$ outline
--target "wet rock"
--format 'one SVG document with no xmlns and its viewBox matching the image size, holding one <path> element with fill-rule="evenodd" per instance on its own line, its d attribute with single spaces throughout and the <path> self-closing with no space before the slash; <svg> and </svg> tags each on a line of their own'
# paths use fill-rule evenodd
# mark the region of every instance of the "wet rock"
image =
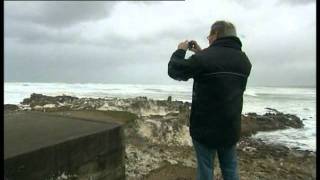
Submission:
<svg viewBox="0 0 320 180">
<path fill-rule="evenodd" d="M 141 96 L 134 98 L 120 99 L 122 98 L 100 98 L 96 99 L 92 98 L 79 98 L 65 95 L 53 97 L 34 93 L 31 97 L 23 100 L 22 105 L 29 105 L 33 110 L 44 111 L 78 110 L 98 110 L 127 111 L 135 114 L 142 119 L 141 128 L 149 129 L 150 135 L 159 134 L 157 135 L 164 134 L 168 136 L 161 138 L 168 140 L 172 138 L 181 137 L 181 131 L 184 134 L 189 125 L 190 112 L 191 104 L 187 102 L 177 101 L 171 101 L 171 96 L 169 96 L 167 100 L 157 100 L 149 99 L 145 96 Z M 303 128 L 303 123 L 297 116 L 290 114 L 285 114 L 273 108 L 266 108 L 270 111 L 262 115 L 259 115 L 255 113 L 249 113 L 242 115 L 241 136 L 249 136 L 256 133 L 258 131 L 269 131 L 290 128 Z M 151 139 L 157 138 L 153 136 L 149 138 Z M 149 119 L 149 123 L 145 121 Z M 154 124 L 158 124 L 155 127 Z"/>
<path fill-rule="evenodd" d="M 38 106 L 43 106 L 47 104 L 54 104 L 58 105 L 62 103 L 71 103 L 75 100 L 79 99 L 80 98 L 69 96 L 64 95 L 60 96 L 54 96 L 56 97 L 51 96 L 48 96 L 40 94 L 32 93 L 34 94 L 31 94 L 30 98 L 27 98 L 23 100 L 22 104 L 25 105 L 30 105 L 31 107 Z"/>
<path fill-rule="evenodd" d="M 304 127 L 304 125 L 301 119 L 295 115 L 282 113 L 276 110 L 273 110 L 273 112 L 268 112 L 262 115 L 259 115 L 255 113 L 247 113 L 246 115 L 242 115 L 242 121 L 241 132 L 242 136 L 249 136 L 258 132 L 259 131 L 270 131 L 283 129 L 290 128 L 300 128 Z"/>
<path fill-rule="evenodd" d="M 4 104 L 4 111 L 15 111 L 19 110 L 19 106 L 12 104 Z"/>
</svg>

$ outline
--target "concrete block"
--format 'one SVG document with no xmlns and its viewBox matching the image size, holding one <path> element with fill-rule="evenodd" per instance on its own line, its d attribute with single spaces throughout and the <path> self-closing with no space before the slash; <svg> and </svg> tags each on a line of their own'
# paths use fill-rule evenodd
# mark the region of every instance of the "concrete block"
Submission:
<svg viewBox="0 0 320 180">
<path fill-rule="evenodd" d="M 70 179 L 90 179 L 94 180 L 107 179 L 125 179 L 125 172 L 124 159 L 125 153 L 123 129 L 121 125 L 117 123 L 112 123 L 109 121 L 92 121 L 79 117 L 70 117 L 42 112 L 19 111 L 15 112 L 4 112 L 4 154 L 5 176 L 10 180 L 34 180 L 59 179 L 59 176 L 70 176 Z"/>
</svg>

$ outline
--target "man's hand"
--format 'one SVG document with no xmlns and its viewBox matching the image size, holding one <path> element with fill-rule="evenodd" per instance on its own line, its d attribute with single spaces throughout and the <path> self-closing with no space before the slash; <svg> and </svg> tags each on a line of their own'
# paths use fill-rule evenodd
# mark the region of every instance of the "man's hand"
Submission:
<svg viewBox="0 0 320 180">
<path fill-rule="evenodd" d="M 192 42 L 196 45 L 191 49 L 189 49 L 191 51 L 196 53 L 202 50 L 201 48 L 196 41 L 193 40 L 189 42 Z M 178 48 L 179 49 L 188 50 L 189 46 L 188 43 L 189 43 L 186 39 L 186 41 L 179 43 Z"/>
<path fill-rule="evenodd" d="M 193 52 L 196 53 L 202 50 L 201 48 L 196 41 L 193 40 L 189 42 L 192 42 L 196 45 L 191 49 L 189 50 Z"/>
<path fill-rule="evenodd" d="M 188 48 L 188 42 L 186 39 L 186 41 L 179 43 L 178 48 L 179 49 L 187 50 Z"/>
</svg>

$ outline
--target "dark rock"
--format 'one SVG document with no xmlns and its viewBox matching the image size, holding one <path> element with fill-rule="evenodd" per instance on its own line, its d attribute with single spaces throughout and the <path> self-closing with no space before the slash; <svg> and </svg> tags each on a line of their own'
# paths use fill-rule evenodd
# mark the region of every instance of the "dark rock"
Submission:
<svg viewBox="0 0 320 180">
<path fill-rule="evenodd" d="M 266 109 L 270 111 L 270 112 L 279 113 L 281 113 L 279 111 L 273 108 L 272 108 L 266 107 L 268 108 L 264 108 Z"/>
<path fill-rule="evenodd" d="M 251 112 L 250 112 L 245 115 L 249 116 L 258 116 L 257 113 Z"/>
<path fill-rule="evenodd" d="M 118 98 L 101 99 L 87 98 L 79 98 L 65 95 L 53 97 L 40 94 L 32 94 L 31 97 L 23 100 L 22 104 L 27 104 L 32 108 L 36 106 L 38 110 L 50 111 L 77 110 L 94 110 L 106 105 L 105 107 L 120 111 L 127 111 L 138 115 L 139 116 L 147 116 L 156 121 L 160 121 L 162 119 L 167 120 L 169 124 L 175 131 L 179 131 L 183 125 L 189 126 L 190 111 L 191 103 L 179 101 L 172 101 L 172 97 L 170 95 L 167 100 L 157 100 L 149 99 L 145 96 L 141 96 L 134 98 L 128 98 L 124 99 Z M 303 124 L 301 119 L 295 115 L 282 113 L 275 109 L 271 108 L 265 108 L 270 111 L 263 115 L 259 115 L 256 113 L 247 113 L 246 115 L 242 115 L 241 136 L 249 136 L 259 131 L 270 131 L 289 128 L 302 128 Z M 45 107 L 46 104 L 53 104 L 56 106 L 49 106 L 50 108 Z"/>
<path fill-rule="evenodd" d="M 242 133 L 241 131 L 242 136 L 248 136 L 254 134 L 258 131 L 269 131 L 290 128 L 302 128 L 304 125 L 301 119 L 295 115 L 289 114 L 285 114 L 273 109 L 272 108 L 273 113 L 268 112 L 263 115 L 258 115 L 255 113 L 247 113 L 246 115 L 242 115 Z"/>
<path fill-rule="evenodd" d="M 40 106 L 42 106 L 46 104 L 53 104 L 57 105 L 60 103 L 71 103 L 75 100 L 79 99 L 80 98 L 69 96 L 64 95 L 62 96 L 58 96 L 52 97 L 54 96 L 48 96 L 40 94 L 32 93 L 34 94 L 31 94 L 30 98 L 27 98 L 23 100 L 22 104 L 26 105 L 30 105 L 30 107 L 33 107 L 37 105 Z"/>
<path fill-rule="evenodd" d="M 17 105 L 11 104 L 4 104 L 4 111 L 14 111 L 19 110 L 19 107 Z"/>
</svg>

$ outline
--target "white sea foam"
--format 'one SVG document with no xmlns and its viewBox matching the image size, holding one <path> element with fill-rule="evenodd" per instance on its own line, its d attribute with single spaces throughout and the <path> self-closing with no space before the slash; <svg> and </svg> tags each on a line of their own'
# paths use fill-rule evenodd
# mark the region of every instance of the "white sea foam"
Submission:
<svg viewBox="0 0 320 180">
<path fill-rule="evenodd" d="M 265 133 L 258 133 L 254 138 L 260 138 L 268 142 L 276 142 L 284 144 L 290 147 L 297 147 L 303 149 L 307 149 L 315 151 L 316 127 L 316 88 L 301 88 L 269 87 L 247 87 L 244 97 L 243 113 L 254 112 L 261 114 L 267 112 L 266 107 L 277 109 L 282 112 L 294 114 L 303 119 L 304 119 L 305 128 L 301 129 L 291 129 Z M 54 96 L 62 94 L 80 97 L 91 97 L 95 98 L 104 97 L 121 97 L 126 98 L 130 97 L 145 96 L 154 99 L 167 99 L 168 96 L 172 96 L 172 100 L 178 100 L 191 102 L 192 89 L 192 85 L 188 84 L 174 85 L 157 85 L 135 84 L 112 84 L 90 83 L 40 83 L 19 82 L 15 83 L 4 83 L 4 104 L 19 104 L 25 98 L 30 97 L 31 93 L 39 93 Z"/>
</svg>

